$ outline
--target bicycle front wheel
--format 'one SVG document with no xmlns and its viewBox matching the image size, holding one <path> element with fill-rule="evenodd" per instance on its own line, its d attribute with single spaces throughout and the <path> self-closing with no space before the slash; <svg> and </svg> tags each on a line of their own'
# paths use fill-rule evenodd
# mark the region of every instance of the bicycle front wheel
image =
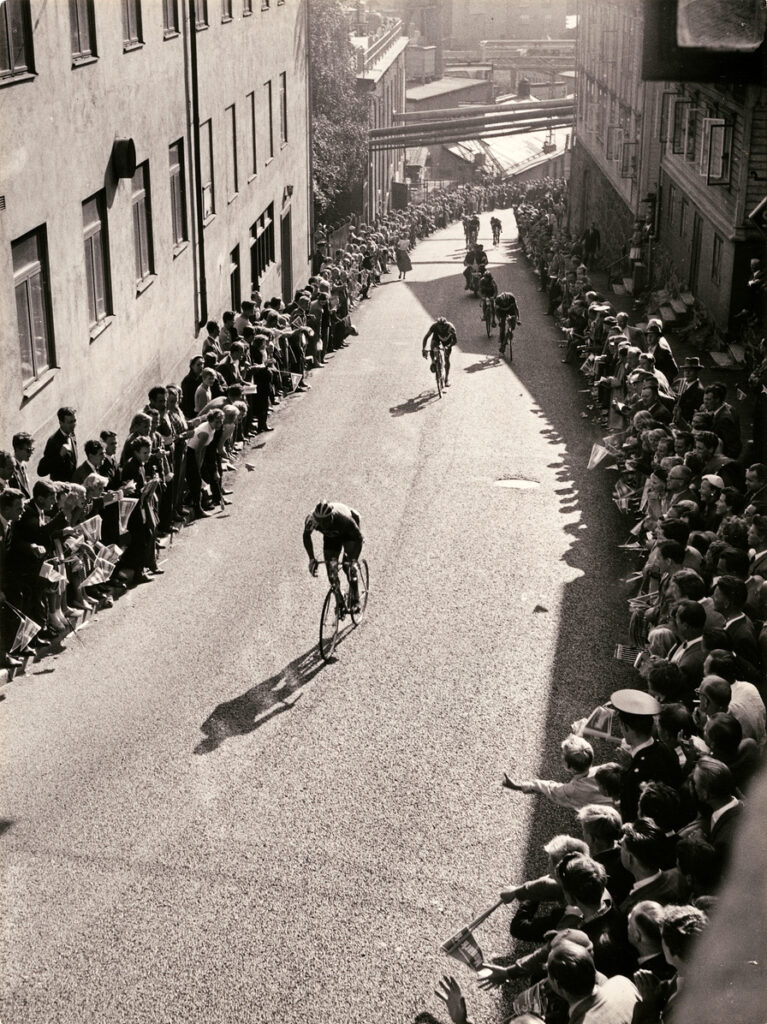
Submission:
<svg viewBox="0 0 767 1024">
<path fill-rule="evenodd" d="M 442 397 L 443 385 L 443 361 L 441 351 L 435 356 L 435 378 L 437 389 L 439 399 Z"/>
<path fill-rule="evenodd" d="M 352 611 L 351 614 L 352 621 L 356 624 L 360 622 L 365 612 L 369 595 L 369 573 L 367 561 L 363 559 L 357 563 L 357 586 L 359 611 Z"/>
<path fill-rule="evenodd" d="M 489 339 L 491 335 L 492 331 L 492 317 L 491 310 L 489 304 L 486 304 L 484 312 L 484 317 L 487 335 Z"/>
<path fill-rule="evenodd" d="M 324 661 L 329 662 L 333 655 L 338 637 L 339 621 L 338 606 L 336 596 L 331 587 L 325 598 L 322 609 L 320 627 L 319 646 L 321 655 Z"/>
</svg>

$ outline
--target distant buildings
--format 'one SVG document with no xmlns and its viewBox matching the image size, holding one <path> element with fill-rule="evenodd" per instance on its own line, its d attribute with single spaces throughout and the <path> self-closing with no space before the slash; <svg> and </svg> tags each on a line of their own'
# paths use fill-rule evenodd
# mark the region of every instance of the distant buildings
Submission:
<svg viewBox="0 0 767 1024">
<path fill-rule="evenodd" d="M 0 172 L 0 291 L 4 328 L 0 347 L 3 445 L 17 429 L 41 436 L 52 431 L 58 406 L 78 406 L 80 438 L 92 436 L 106 426 L 124 433 L 131 415 L 144 404 L 148 385 L 180 379 L 205 320 L 237 305 L 254 290 L 287 297 L 307 273 L 309 249 L 309 165 L 305 5 L 275 0 L 124 0 L 120 3 L 89 0 L 48 3 L 8 0 L 0 8 L 0 120 L 3 126 L 3 157 Z"/>
<path fill-rule="evenodd" d="M 601 233 L 603 255 L 620 263 L 637 219 L 652 228 L 641 254 L 639 278 L 652 278 L 656 287 L 675 286 L 689 291 L 703 303 L 722 329 L 743 305 L 749 258 L 763 254 L 764 243 L 747 216 L 767 194 L 767 92 L 763 85 L 739 83 L 731 70 L 715 82 L 642 81 L 642 52 L 645 32 L 658 29 L 644 23 L 642 7 L 619 0 L 580 0 L 577 49 L 577 143 L 573 155 L 571 186 L 571 230 L 578 235 L 594 220 Z"/>
</svg>

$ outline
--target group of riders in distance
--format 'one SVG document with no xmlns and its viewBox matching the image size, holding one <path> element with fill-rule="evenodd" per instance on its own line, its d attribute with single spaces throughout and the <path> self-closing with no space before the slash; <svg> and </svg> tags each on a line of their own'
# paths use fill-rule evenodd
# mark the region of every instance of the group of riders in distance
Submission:
<svg viewBox="0 0 767 1024">
<path fill-rule="evenodd" d="M 340 624 L 349 614 L 355 624 L 364 613 L 367 602 L 369 582 L 367 562 L 360 559 L 363 543 L 359 514 L 347 505 L 322 500 L 306 518 L 303 535 L 303 544 L 308 555 L 310 573 L 316 577 L 320 562 L 315 558 L 312 537 L 314 531 L 323 535 L 324 561 L 330 586 L 323 607 L 320 625 L 320 653 L 325 660 L 330 660 L 335 649 Z M 488 257 L 482 244 L 477 241 L 480 225 L 480 218 L 476 214 L 462 218 L 467 248 L 464 265 L 465 290 L 469 290 L 482 301 L 481 319 L 485 322 L 488 338 L 498 324 L 500 337 L 499 351 L 503 354 L 508 343 L 510 360 L 514 328 L 520 323 L 519 312 L 514 295 L 509 291 L 498 292 L 498 286 L 487 267 Z M 422 356 L 430 359 L 430 370 L 434 374 L 439 398 L 449 385 L 450 356 L 457 339 L 455 326 L 444 317 L 439 317 L 429 328 L 422 342 Z M 499 244 L 502 227 L 501 221 L 494 216 L 490 220 L 494 247 Z M 344 590 L 339 573 L 339 559 L 348 583 Z"/>
</svg>

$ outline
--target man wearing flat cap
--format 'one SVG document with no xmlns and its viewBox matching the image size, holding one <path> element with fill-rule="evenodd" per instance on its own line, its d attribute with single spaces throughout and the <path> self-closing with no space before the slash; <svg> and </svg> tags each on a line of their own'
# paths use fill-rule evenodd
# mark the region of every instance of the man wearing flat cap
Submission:
<svg viewBox="0 0 767 1024">
<path fill-rule="evenodd" d="M 678 376 L 678 367 L 669 344 L 663 336 L 663 328 L 662 321 L 657 318 L 651 318 L 648 322 L 646 331 L 647 339 L 647 351 L 655 358 L 655 365 L 666 377 L 670 382 Z"/>
<path fill-rule="evenodd" d="M 674 421 L 677 425 L 682 421 L 686 424 L 690 424 L 694 413 L 703 406 L 704 388 L 699 378 L 702 365 L 698 356 L 692 356 L 685 359 L 681 368 L 682 374 L 682 379 L 679 386 L 679 396 L 675 411 Z"/>
<path fill-rule="evenodd" d="M 611 693 L 610 702 L 617 711 L 624 738 L 624 747 L 630 758 L 623 775 L 620 808 L 621 817 L 625 824 L 636 819 L 641 784 L 650 781 L 663 781 L 675 787 L 681 783 L 681 771 L 677 755 L 652 736 L 654 716 L 660 712 L 660 705 L 655 698 L 641 690 L 623 689 Z"/>
</svg>

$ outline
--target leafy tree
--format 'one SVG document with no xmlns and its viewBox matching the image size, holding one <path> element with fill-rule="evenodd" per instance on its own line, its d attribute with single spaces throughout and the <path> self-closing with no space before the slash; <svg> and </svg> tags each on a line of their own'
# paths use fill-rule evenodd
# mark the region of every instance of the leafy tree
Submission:
<svg viewBox="0 0 767 1024">
<path fill-rule="evenodd" d="M 366 97 L 359 93 L 356 80 L 356 51 L 349 41 L 348 24 L 339 0 L 309 0 L 309 26 L 311 53 L 313 192 L 317 213 L 325 214 L 339 197 L 362 182 L 367 172 L 367 145 L 368 107 Z"/>
</svg>

